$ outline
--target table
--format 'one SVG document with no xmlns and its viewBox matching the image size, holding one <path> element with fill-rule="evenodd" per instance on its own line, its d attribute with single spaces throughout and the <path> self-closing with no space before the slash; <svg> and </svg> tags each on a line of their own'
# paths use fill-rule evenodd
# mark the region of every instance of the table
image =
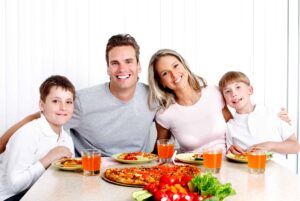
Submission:
<svg viewBox="0 0 300 201">
<path fill-rule="evenodd" d="M 51 166 L 39 179 L 25 195 L 22 199 L 22 201 L 31 201 L 35 200 L 52 201 L 67 201 L 65 200 L 80 201 L 84 200 L 91 201 L 133 201 L 132 192 L 139 190 L 141 188 L 126 187 L 112 184 L 105 181 L 99 176 L 83 176 L 82 173 L 63 171 L 58 170 Z M 269 201 L 281 201 L 285 200 L 292 201 L 300 201 L 300 176 L 295 174 L 286 168 L 273 161 L 268 161 L 265 173 L 260 175 L 250 174 L 247 171 L 247 164 L 235 163 L 224 160 L 222 163 L 222 168 L 219 174 L 214 174 L 224 183 L 230 182 L 237 193 L 235 196 L 231 196 L 224 200 L 229 201 Z M 109 165 L 114 165 L 118 164 L 110 159 L 107 159 L 103 161 L 102 167 L 106 167 Z"/>
</svg>

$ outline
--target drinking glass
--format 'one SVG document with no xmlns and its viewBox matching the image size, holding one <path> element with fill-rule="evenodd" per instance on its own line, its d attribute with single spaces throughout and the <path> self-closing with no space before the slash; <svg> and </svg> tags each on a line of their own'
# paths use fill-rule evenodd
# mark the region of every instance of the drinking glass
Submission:
<svg viewBox="0 0 300 201">
<path fill-rule="evenodd" d="M 248 159 L 248 172 L 250 173 L 259 174 L 264 173 L 266 165 L 266 151 L 264 150 L 255 150 L 247 153 Z"/>
<path fill-rule="evenodd" d="M 203 165 L 206 172 L 219 173 L 220 169 L 221 169 L 222 157 L 222 151 L 224 151 L 220 148 L 208 148 L 203 150 Z"/>
<path fill-rule="evenodd" d="M 171 159 L 174 152 L 174 139 L 161 139 L 157 140 L 157 148 L 159 160 L 160 163 L 172 163 L 172 161 Z"/>
<path fill-rule="evenodd" d="M 95 149 L 84 149 L 82 152 L 82 157 L 83 174 L 88 176 L 97 175 L 100 173 L 101 157 L 101 153 L 99 150 Z"/>
</svg>

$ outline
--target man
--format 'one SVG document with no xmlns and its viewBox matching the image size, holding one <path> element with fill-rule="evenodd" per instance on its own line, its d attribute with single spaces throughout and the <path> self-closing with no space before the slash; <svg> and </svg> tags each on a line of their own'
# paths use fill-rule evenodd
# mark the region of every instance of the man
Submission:
<svg viewBox="0 0 300 201">
<path fill-rule="evenodd" d="M 139 59 L 139 46 L 133 37 L 128 34 L 119 34 L 111 37 L 108 41 L 106 48 L 107 73 L 110 77 L 110 82 L 94 86 L 77 92 L 74 115 L 69 122 L 65 125 L 65 129 L 70 129 L 70 133 L 74 141 L 76 154 L 80 156 L 80 151 L 85 148 L 97 148 L 102 152 L 102 156 L 110 156 L 115 153 L 135 151 L 145 151 L 149 150 L 148 146 L 151 129 L 156 111 L 150 111 L 147 104 L 148 90 L 148 86 L 138 82 L 138 75 L 141 71 Z M 12 133 L 8 132 L 2 136 L 0 146 L 4 148 L 6 143 L 16 128 L 12 127 Z"/>
</svg>

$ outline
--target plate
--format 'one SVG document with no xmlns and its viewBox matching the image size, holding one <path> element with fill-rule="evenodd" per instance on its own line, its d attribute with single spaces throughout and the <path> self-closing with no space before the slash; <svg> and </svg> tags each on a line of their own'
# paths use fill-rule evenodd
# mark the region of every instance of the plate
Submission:
<svg viewBox="0 0 300 201">
<path fill-rule="evenodd" d="M 128 154 L 137 153 L 135 152 L 131 152 L 129 153 L 121 153 L 112 155 L 112 158 L 119 162 L 123 163 L 132 164 L 139 164 L 148 163 L 150 162 L 158 159 L 158 156 L 154 154 L 150 153 L 146 153 L 140 152 L 143 154 L 139 156 L 136 156 L 137 160 L 130 160 L 120 159 L 119 156 L 123 154 Z M 151 156 L 151 158 L 146 157 L 142 156 L 145 154 L 150 154 Z"/>
<path fill-rule="evenodd" d="M 242 163 L 247 163 L 248 161 L 247 159 L 241 158 L 235 158 L 237 157 L 233 154 L 231 153 L 227 153 L 229 154 L 226 154 L 226 158 L 230 160 L 231 161 Z M 272 156 L 273 156 L 271 152 L 268 152 L 267 155 L 267 160 L 271 160 Z"/>
<path fill-rule="evenodd" d="M 63 163 L 65 160 L 70 160 L 70 158 L 68 159 L 63 159 L 57 160 L 52 162 L 52 166 L 54 166 L 54 167 L 62 170 L 73 171 L 78 170 L 82 170 L 82 165 L 80 164 L 78 164 L 70 166 L 64 166 Z M 71 160 L 81 161 L 81 158 L 71 158 Z"/>
<path fill-rule="evenodd" d="M 178 154 L 174 157 L 178 160 L 182 162 L 194 164 L 202 164 L 203 162 L 203 158 L 199 160 L 195 160 L 195 158 L 193 156 L 196 154 L 202 154 L 200 153 L 180 153 L 182 154 Z"/>
</svg>

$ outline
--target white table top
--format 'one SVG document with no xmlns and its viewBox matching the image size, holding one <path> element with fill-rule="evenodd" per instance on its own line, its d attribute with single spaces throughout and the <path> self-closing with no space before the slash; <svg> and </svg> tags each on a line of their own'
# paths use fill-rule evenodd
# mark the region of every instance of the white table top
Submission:
<svg viewBox="0 0 300 201">
<path fill-rule="evenodd" d="M 25 195 L 22 200 L 23 201 L 43 200 L 44 201 L 67 201 L 65 200 L 79 201 L 86 200 L 91 201 L 95 200 L 108 201 L 133 201 L 132 192 L 139 190 L 141 188 L 126 187 L 112 184 L 105 181 L 99 176 L 83 176 L 82 173 L 63 171 L 50 167 L 40 178 Z M 219 174 L 214 175 L 217 177 L 224 183 L 230 182 L 237 193 L 235 196 L 231 196 L 224 200 L 229 201 L 269 201 L 281 201 L 285 200 L 292 201 L 300 201 L 300 176 L 295 174 L 289 170 L 273 161 L 268 161 L 265 173 L 260 175 L 250 174 L 247 171 L 247 164 L 235 163 L 224 160 L 222 163 L 222 168 Z M 102 164 L 106 166 L 113 163 L 110 161 Z"/>
</svg>

